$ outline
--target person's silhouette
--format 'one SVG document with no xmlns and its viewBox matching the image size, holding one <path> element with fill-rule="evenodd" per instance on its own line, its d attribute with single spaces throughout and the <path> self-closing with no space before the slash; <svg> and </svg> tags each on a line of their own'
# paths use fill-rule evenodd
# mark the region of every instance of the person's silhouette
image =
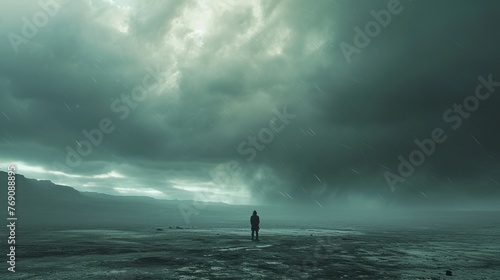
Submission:
<svg viewBox="0 0 500 280">
<path fill-rule="evenodd" d="M 259 237 L 258 236 L 260 220 L 258 215 L 257 214 L 257 213 L 254 209 L 253 214 L 250 219 L 251 228 L 252 234 L 252 240 L 254 240 L 254 232 L 256 235 L 256 241 L 259 241 Z"/>
</svg>

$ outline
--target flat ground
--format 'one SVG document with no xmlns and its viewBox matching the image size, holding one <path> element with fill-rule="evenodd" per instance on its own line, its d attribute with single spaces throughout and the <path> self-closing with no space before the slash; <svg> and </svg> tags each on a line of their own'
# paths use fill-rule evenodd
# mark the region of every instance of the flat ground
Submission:
<svg viewBox="0 0 500 280">
<path fill-rule="evenodd" d="M 16 273 L 9 273 L 9 279 L 311 279 L 500 279 L 500 243 L 499 228 L 495 226 L 454 226 L 375 227 L 357 228 L 349 227 L 324 229 L 310 228 L 277 228 L 261 229 L 261 242 L 251 242 L 249 229 L 231 228 L 198 228 L 180 229 L 165 227 L 150 227 L 138 229 L 90 229 L 68 230 L 54 229 L 19 231 L 17 237 L 17 252 Z M 451 270 L 453 276 L 446 276 L 446 270 Z"/>
</svg>

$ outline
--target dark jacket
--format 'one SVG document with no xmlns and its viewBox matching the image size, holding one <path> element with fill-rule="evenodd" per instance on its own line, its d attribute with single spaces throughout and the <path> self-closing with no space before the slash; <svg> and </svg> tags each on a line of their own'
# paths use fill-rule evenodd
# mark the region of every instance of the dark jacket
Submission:
<svg viewBox="0 0 500 280">
<path fill-rule="evenodd" d="M 255 230 L 259 230 L 259 228 L 260 220 L 258 215 L 252 215 L 250 219 L 251 227 L 253 228 L 250 230 L 254 231 Z"/>
</svg>

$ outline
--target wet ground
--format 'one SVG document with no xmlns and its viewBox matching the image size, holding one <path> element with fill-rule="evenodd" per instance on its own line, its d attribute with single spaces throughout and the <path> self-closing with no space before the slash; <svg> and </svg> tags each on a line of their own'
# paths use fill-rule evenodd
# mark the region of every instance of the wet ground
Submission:
<svg viewBox="0 0 500 280">
<path fill-rule="evenodd" d="M 53 229 L 18 231 L 16 272 L 8 275 L 10 279 L 500 279 L 500 239 L 498 228 L 490 226 L 455 226 L 437 228 L 431 227 L 385 227 L 314 229 L 291 229 L 279 228 L 261 229 L 261 242 L 251 242 L 249 230 L 234 228 L 199 228 L 179 229 L 166 227 L 134 229 L 93 229 L 65 230 Z M 448 269 L 452 275 L 446 276 Z"/>
</svg>

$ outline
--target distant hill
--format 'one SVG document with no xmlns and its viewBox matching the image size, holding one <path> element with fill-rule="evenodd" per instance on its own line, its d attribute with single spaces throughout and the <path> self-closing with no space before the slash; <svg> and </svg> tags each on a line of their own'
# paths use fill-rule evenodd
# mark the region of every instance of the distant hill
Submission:
<svg viewBox="0 0 500 280">
<path fill-rule="evenodd" d="M 80 192 L 70 187 L 55 184 L 50 181 L 44 180 L 29 179 L 17 173 L 16 178 L 16 215 L 18 219 L 18 226 L 23 227 L 39 226 L 48 227 L 97 227 L 146 226 L 174 226 L 189 227 L 216 220 L 225 220 L 224 214 L 229 208 L 241 209 L 241 217 L 246 217 L 250 211 L 247 206 L 235 206 L 218 203 L 208 204 L 204 209 L 195 209 L 192 201 L 162 200 L 146 197 L 116 196 L 90 192 Z M 0 180 L 2 205 L 6 205 L 7 197 L 7 173 L 0 170 Z M 185 211 L 194 210 L 199 214 L 189 215 L 189 223 L 186 223 L 180 209 L 179 204 Z M 7 207 L 0 207 L 0 213 L 3 217 L 7 217 Z"/>
</svg>

